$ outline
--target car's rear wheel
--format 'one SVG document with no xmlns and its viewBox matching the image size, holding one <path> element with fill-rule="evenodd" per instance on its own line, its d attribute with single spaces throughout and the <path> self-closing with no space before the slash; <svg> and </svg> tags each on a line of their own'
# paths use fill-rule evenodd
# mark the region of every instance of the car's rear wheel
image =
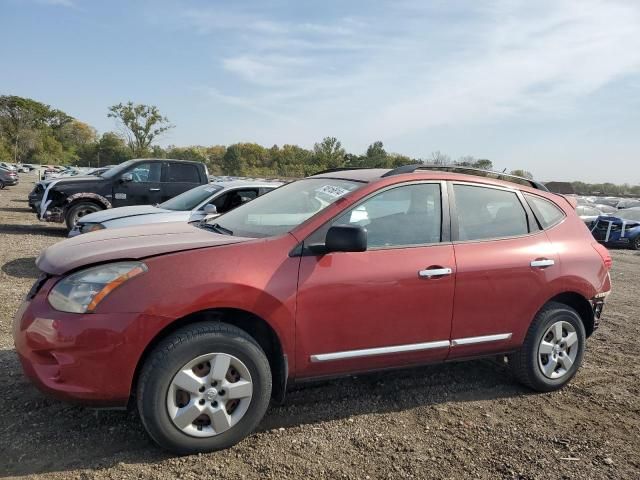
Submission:
<svg viewBox="0 0 640 480">
<path fill-rule="evenodd" d="M 554 302 L 550 302 L 537 314 L 528 331 L 522 348 L 509 358 L 514 373 L 520 382 L 535 390 L 546 392 L 560 389 L 570 381 L 576 373 L 583 359 L 586 337 L 585 329 L 582 321 L 576 311 L 567 305 Z"/>
<path fill-rule="evenodd" d="M 90 214 L 102 210 L 99 206 L 94 203 L 90 202 L 77 202 L 68 208 L 65 216 L 65 220 L 68 230 L 72 230 L 75 226 L 78 221 L 83 217 Z"/>
<path fill-rule="evenodd" d="M 638 235 L 635 239 L 631 241 L 631 248 L 635 250 L 640 250 L 640 235 Z"/>
<path fill-rule="evenodd" d="M 5 188 L 5 184 L 1 179 L 0 181 L 0 190 L 4 189 Z"/>
<path fill-rule="evenodd" d="M 231 447 L 253 431 L 266 411 L 271 397 L 272 379 L 267 357 L 256 341 L 245 332 L 229 324 L 208 322 L 191 325 L 177 331 L 159 343 L 146 360 L 140 376 L 137 388 L 137 404 L 141 419 L 148 433 L 161 447 L 178 454 L 188 454 L 218 450 Z"/>
</svg>

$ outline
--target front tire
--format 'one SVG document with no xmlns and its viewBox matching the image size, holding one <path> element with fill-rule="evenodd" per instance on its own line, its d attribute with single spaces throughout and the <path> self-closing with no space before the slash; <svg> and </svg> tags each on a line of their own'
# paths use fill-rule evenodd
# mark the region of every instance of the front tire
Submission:
<svg viewBox="0 0 640 480">
<path fill-rule="evenodd" d="M 272 377 L 267 357 L 255 340 L 244 331 L 225 323 L 203 322 L 182 328 L 161 341 L 145 361 L 137 386 L 137 404 L 142 423 L 153 440 L 163 448 L 177 454 L 189 454 L 214 451 L 231 447 L 248 435 L 254 430 L 266 412 L 271 397 Z"/>
<path fill-rule="evenodd" d="M 636 250 L 640 250 L 640 235 L 638 235 L 631 243 L 631 249 Z"/>
<path fill-rule="evenodd" d="M 99 206 L 94 203 L 90 202 L 78 202 L 71 205 L 67 210 L 65 217 L 66 226 L 69 231 L 73 229 L 78 221 L 83 217 L 89 214 L 102 210 Z"/>
<path fill-rule="evenodd" d="M 583 322 L 575 310 L 568 306 L 557 302 L 549 302 L 535 317 L 528 331 L 522 348 L 510 357 L 510 361 L 514 374 L 519 381 L 530 388 L 542 392 L 547 392 L 557 390 L 563 387 L 574 377 L 583 360 L 586 338 L 586 334 Z"/>
</svg>

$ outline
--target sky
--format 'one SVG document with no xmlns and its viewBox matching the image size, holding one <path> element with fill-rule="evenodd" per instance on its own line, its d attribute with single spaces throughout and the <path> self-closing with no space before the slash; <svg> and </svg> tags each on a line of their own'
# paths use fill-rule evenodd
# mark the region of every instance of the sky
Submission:
<svg viewBox="0 0 640 480">
<path fill-rule="evenodd" d="M 491 159 L 498 169 L 524 168 L 541 180 L 574 180 L 640 184 L 640 0 L 439 1 L 415 0 L 376 1 L 352 0 L 143 1 L 131 0 L 0 0 L 0 93 L 33 98 L 60 109 L 104 132 L 117 128 L 107 116 L 108 106 L 129 100 L 158 106 L 176 127 L 158 142 L 163 145 L 213 145 L 248 141 L 266 145 L 296 144 L 309 148 L 326 136 L 336 136 L 351 153 L 362 153 L 370 143 L 381 139 L 388 151 L 426 159 L 436 150 L 455 158 L 466 155 Z"/>
</svg>

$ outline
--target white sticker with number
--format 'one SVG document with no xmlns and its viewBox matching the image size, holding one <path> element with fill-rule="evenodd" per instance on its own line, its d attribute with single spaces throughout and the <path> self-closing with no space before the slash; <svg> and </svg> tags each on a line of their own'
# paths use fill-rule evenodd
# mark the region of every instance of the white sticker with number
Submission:
<svg viewBox="0 0 640 480">
<path fill-rule="evenodd" d="M 349 190 L 336 186 L 330 185 L 326 185 L 316 189 L 316 192 L 326 195 L 333 198 L 337 198 L 349 193 Z"/>
<path fill-rule="evenodd" d="M 127 198 L 127 194 L 125 193 L 115 193 L 115 199 L 125 199 Z"/>
</svg>

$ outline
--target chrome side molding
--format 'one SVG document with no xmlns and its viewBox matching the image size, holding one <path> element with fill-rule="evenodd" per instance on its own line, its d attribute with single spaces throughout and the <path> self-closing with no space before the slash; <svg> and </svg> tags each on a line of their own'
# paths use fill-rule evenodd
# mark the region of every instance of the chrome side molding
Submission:
<svg viewBox="0 0 640 480">
<path fill-rule="evenodd" d="M 473 337 L 468 337 L 457 339 L 451 340 L 451 346 L 457 346 L 470 345 L 474 344 L 492 342 L 511 339 L 513 333 L 504 333 L 502 334 L 498 334 L 481 336 Z"/>
<path fill-rule="evenodd" d="M 473 337 L 468 337 L 451 340 L 443 340 L 420 343 L 362 349 L 311 355 L 309 360 L 313 363 L 341 360 L 400 353 L 405 352 L 411 352 L 476 344 L 506 340 L 512 338 L 512 333 L 497 334 Z"/>
<path fill-rule="evenodd" d="M 311 362 L 321 362 L 354 358 L 374 356 L 398 353 L 405 352 L 409 352 L 427 350 L 439 348 L 448 348 L 451 343 L 447 340 L 436 341 L 413 344 L 409 344 L 393 346 L 373 348 L 320 354 L 310 355 Z"/>
</svg>

